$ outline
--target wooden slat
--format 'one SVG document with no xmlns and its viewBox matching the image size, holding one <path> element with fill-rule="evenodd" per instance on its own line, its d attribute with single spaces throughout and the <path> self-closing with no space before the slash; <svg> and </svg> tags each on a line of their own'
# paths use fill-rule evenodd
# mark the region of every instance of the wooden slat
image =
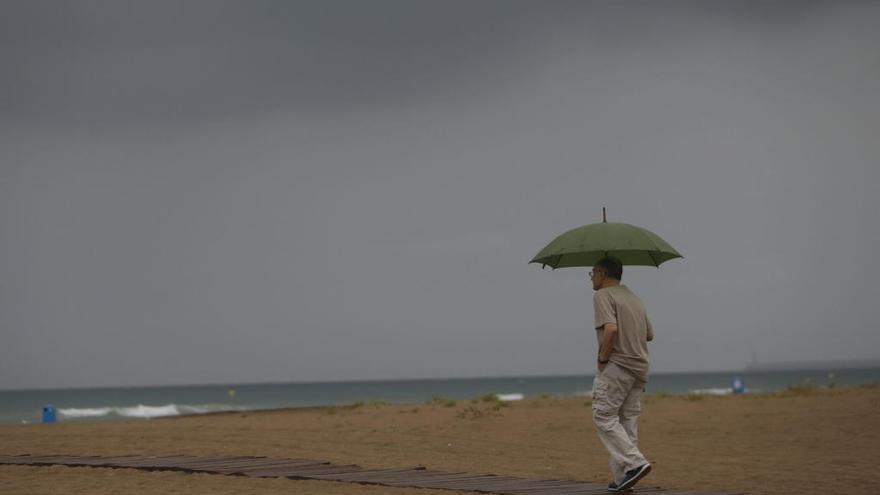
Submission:
<svg viewBox="0 0 880 495">
<path fill-rule="evenodd" d="M 198 466 L 213 462 L 222 462 L 230 459 L 230 456 L 194 457 L 191 457 L 175 461 L 169 459 L 166 463 L 159 460 L 153 462 L 154 467 L 159 467 L 178 470 L 183 470 L 190 471 L 192 466 Z"/>
<path fill-rule="evenodd" d="M 410 468 L 403 468 L 380 470 L 364 470 L 356 472 L 335 474 L 319 475 L 310 475 L 315 479 L 324 479 L 340 481 L 357 481 L 388 480 L 394 476 L 415 471 L 424 470 L 424 467 L 412 467 Z"/>
<path fill-rule="evenodd" d="M 412 479 L 405 479 L 394 481 L 387 482 L 383 482 L 383 485 L 395 486 L 421 487 L 425 484 L 434 483 L 445 480 L 450 480 L 449 477 L 432 477 L 427 479 L 420 479 L 416 478 Z M 456 478 L 451 478 L 453 480 Z"/>
<path fill-rule="evenodd" d="M 179 455 L 173 456 L 152 457 L 144 461 L 141 466 L 144 469 L 157 470 L 165 468 L 171 468 L 183 463 L 190 462 L 199 458 L 192 456 L 188 456 Z"/>
<path fill-rule="evenodd" d="M 286 461 L 266 462 L 255 462 L 247 464 L 208 469 L 204 469 L 203 471 L 229 475 L 236 474 L 243 475 L 249 472 L 258 471 L 283 470 L 291 470 L 300 469 L 305 466 L 310 466 L 314 464 L 304 464 L 296 461 L 284 460 Z"/>
<path fill-rule="evenodd" d="M 75 466 L 108 467 L 130 467 L 139 468 L 149 458 L 141 455 L 133 456 L 95 457 L 90 459 L 83 457 L 72 457 L 63 463 L 67 465 Z"/>
<path fill-rule="evenodd" d="M 453 478 L 430 481 L 419 482 L 413 486 L 425 488 L 439 487 L 437 488 L 455 488 L 457 482 L 458 483 L 468 481 L 468 482 L 480 479 L 487 479 L 488 477 L 481 475 L 467 475 L 457 478 Z"/>
<path fill-rule="evenodd" d="M 497 479 L 493 480 L 485 481 L 473 487 L 481 491 L 502 492 L 509 492 L 527 490 L 534 490 L 546 488 L 552 486 L 554 487 L 558 485 L 541 484 L 522 479 L 509 480 L 501 479 Z"/>
<path fill-rule="evenodd" d="M 514 489 L 507 489 L 503 492 L 515 495 L 536 494 L 545 495 L 564 495 L 573 494 L 584 495 L 600 493 L 604 494 L 607 493 L 607 486 L 598 485 L 590 483 L 570 483 L 550 486 L 531 487 L 527 486 Z"/>
<path fill-rule="evenodd" d="M 291 469 L 305 469 L 313 467 L 326 466 L 331 465 L 329 461 L 325 461 L 304 459 L 290 459 L 287 464 Z M 259 469 L 262 471 L 270 471 L 274 469 L 283 469 L 281 468 L 272 468 L 268 467 L 264 469 Z"/>
<path fill-rule="evenodd" d="M 424 469 L 415 472 L 409 473 L 404 473 L 395 477 L 400 477 L 406 479 L 428 479 L 442 475 L 447 475 L 452 473 L 440 471 L 428 469 Z"/>
<path fill-rule="evenodd" d="M 307 467 L 316 467 L 320 465 L 327 465 L 331 463 L 324 461 L 312 461 L 293 464 L 287 466 L 277 467 L 257 468 L 241 469 L 229 474 L 243 476 L 260 478 L 263 477 L 286 477 L 289 475 L 293 475 L 298 472 Z"/>
<path fill-rule="evenodd" d="M 225 471 L 230 471 L 226 474 L 244 474 L 245 472 L 257 470 L 260 471 L 266 471 L 284 469 L 303 469 L 313 467 L 318 467 L 324 465 L 331 465 L 328 461 L 296 459 L 289 459 L 282 462 L 280 460 L 276 466 L 269 464 L 258 464 L 244 465 L 236 467 L 229 467 L 222 469 Z"/>
<path fill-rule="evenodd" d="M 16 456 L 3 463 L 10 464 L 37 464 L 43 459 L 50 459 L 64 457 L 56 454 L 54 455 L 48 455 L 30 456 L 32 455 Z"/>
<path fill-rule="evenodd" d="M 74 466 L 89 467 L 93 467 L 104 462 L 104 458 L 99 456 L 86 456 L 73 458 L 73 457 L 68 456 L 63 465 Z"/>
<path fill-rule="evenodd" d="M 295 462 L 288 459 L 270 459 L 246 459 L 235 461 L 190 466 L 190 468 L 200 472 L 224 474 L 236 473 L 246 469 L 251 469 L 275 467 L 292 464 Z"/>
<path fill-rule="evenodd" d="M 512 495 L 530 495 L 534 494 L 547 495 L 584 495 L 607 494 L 607 487 L 603 487 L 602 489 L 597 489 L 593 487 L 584 487 L 581 486 L 577 487 L 544 489 L 537 489 L 507 490 L 503 493 L 508 493 Z"/>
<path fill-rule="evenodd" d="M 435 471 L 431 471 L 424 469 L 402 472 L 395 474 L 389 474 L 388 476 L 381 478 L 381 481 L 375 481 L 372 483 L 391 486 L 396 483 L 401 483 L 404 487 L 408 482 L 411 486 L 413 482 L 435 478 L 439 473 Z"/>
<path fill-rule="evenodd" d="M 504 488 L 512 490 L 522 489 L 545 490 L 565 488 L 579 488 L 584 485 L 581 483 L 574 483 L 569 481 L 551 480 L 531 480 L 519 478 L 515 481 L 498 483 L 499 488 Z"/>
<path fill-rule="evenodd" d="M 497 480 L 498 477 L 492 476 L 493 477 L 476 478 L 472 480 L 455 481 L 454 484 L 458 489 L 467 489 L 472 488 L 486 490 L 493 490 L 503 486 L 514 486 L 521 485 L 525 482 L 522 480 L 518 480 L 516 485 L 509 481 L 502 483 L 503 480 Z"/>
<path fill-rule="evenodd" d="M 238 457 L 220 457 L 201 460 L 188 461 L 180 466 L 190 469 L 198 470 L 210 468 L 233 467 L 239 465 L 243 465 L 251 463 L 270 460 L 267 458 Z"/>
<path fill-rule="evenodd" d="M 323 475 L 341 473 L 356 472 L 364 470 L 360 466 L 354 465 L 335 465 L 329 464 L 329 465 L 313 467 L 314 468 L 307 467 L 296 470 L 293 475 L 288 475 L 287 478 L 300 477 L 310 478 L 314 475 Z"/>
<path fill-rule="evenodd" d="M 463 472 L 443 473 L 445 472 L 431 472 L 419 475 L 415 475 L 411 478 L 404 481 L 386 483 L 391 486 L 398 486 L 402 484 L 408 486 L 413 486 L 409 483 L 435 481 L 445 479 L 454 479 L 457 477 L 473 476 Z"/>
<path fill-rule="evenodd" d="M 101 467 L 105 466 L 108 467 L 112 467 L 134 460 L 142 459 L 143 456 L 137 455 L 128 455 L 126 456 L 122 456 L 104 457 L 99 460 L 95 458 L 88 462 L 89 466 Z M 62 462 L 58 462 L 67 465 L 76 465 L 80 458 L 69 456 Z"/>
</svg>

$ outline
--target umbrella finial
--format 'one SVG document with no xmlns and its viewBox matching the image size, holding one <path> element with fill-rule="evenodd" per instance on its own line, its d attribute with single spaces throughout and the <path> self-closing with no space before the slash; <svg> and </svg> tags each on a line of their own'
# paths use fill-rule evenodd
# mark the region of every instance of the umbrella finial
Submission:
<svg viewBox="0 0 880 495">
<path fill-rule="evenodd" d="M 607 208 L 603 207 L 603 223 L 607 223 L 606 216 L 606 209 Z"/>
</svg>

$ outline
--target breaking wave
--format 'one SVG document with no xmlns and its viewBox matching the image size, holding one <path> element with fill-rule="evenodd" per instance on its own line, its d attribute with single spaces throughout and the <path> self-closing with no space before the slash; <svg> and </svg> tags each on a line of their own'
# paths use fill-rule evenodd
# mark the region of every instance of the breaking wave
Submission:
<svg viewBox="0 0 880 495">
<path fill-rule="evenodd" d="M 91 418 L 111 416 L 116 416 L 126 418 L 152 418 L 218 412 L 240 411 L 252 409 L 247 407 L 224 404 L 184 405 L 170 404 L 159 406 L 151 406 L 140 404 L 133 406 L 85 408 L 59 408 L 58 411 L 63 418 Z"/>
<path fill-rule="evenodd" d="M 500 401 L 518 401 L 524 399 L 524 394 L 520 393 L 511 393 L 507 394 L 496 394 L 496 398 Z"/>
<path fill-rule="evenodd" d="M 104 408 L 82 408 L 58 409 L 60 414 L 66 417 L 76 418 L 97 417 L 105 416 L 111 412 L 113 408 L 106 407 Z"/>
</svg>

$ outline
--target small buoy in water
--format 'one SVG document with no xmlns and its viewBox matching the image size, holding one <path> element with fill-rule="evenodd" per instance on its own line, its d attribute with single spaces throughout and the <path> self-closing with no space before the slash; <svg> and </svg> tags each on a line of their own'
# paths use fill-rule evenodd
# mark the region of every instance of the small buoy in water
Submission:
<svg viewBox="0 0 880 495">
<path fill-rule="evenodd" d="M 230 388 L 228 391 L 228 393 L 229 397 L 234 399 L 236 394 L 236 393 L 235 389 Z"/>
</svg>

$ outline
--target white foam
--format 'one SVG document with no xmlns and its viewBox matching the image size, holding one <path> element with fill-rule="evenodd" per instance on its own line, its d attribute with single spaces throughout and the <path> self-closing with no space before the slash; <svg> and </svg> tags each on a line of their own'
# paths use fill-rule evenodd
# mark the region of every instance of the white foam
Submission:
<svg viewBox="0 0 880 495">
<path fill-rule="evenodd" d="M 66 408 L 58 409 L 58 412 L 65 417 L 75 418 L 96 417 L 107 416 L 114 408 L 106 407 L 102 408 Z"/>
<path fill-rule="evenodd" d="M 122 407 L 114 408 L 115 412 L 121 416 L 127 417 L 148 418 L 180 415 L 180 412 L 178 408 L 175 404 L 170 404 L 162 406 L 147 406 L 141 404 L 131 407 Z"/>
<path fill-rule="evenodd" d="M 497 399 L 501 401 L 516 401 L 521 400 L 525 397 L 522 393 L 513 393 L 509 394 L 496 394 Z"/>
<path fill-rule="evenodd" d="M 181 412 L 181 414 L 202 414 L 218 412 L 239 411 L 245 411 L 250 409 L 244 406 L 235 406 L 224 404 L 205 404 L 203 405 L 181 405 L 177 407 Z"/>
</svg>

